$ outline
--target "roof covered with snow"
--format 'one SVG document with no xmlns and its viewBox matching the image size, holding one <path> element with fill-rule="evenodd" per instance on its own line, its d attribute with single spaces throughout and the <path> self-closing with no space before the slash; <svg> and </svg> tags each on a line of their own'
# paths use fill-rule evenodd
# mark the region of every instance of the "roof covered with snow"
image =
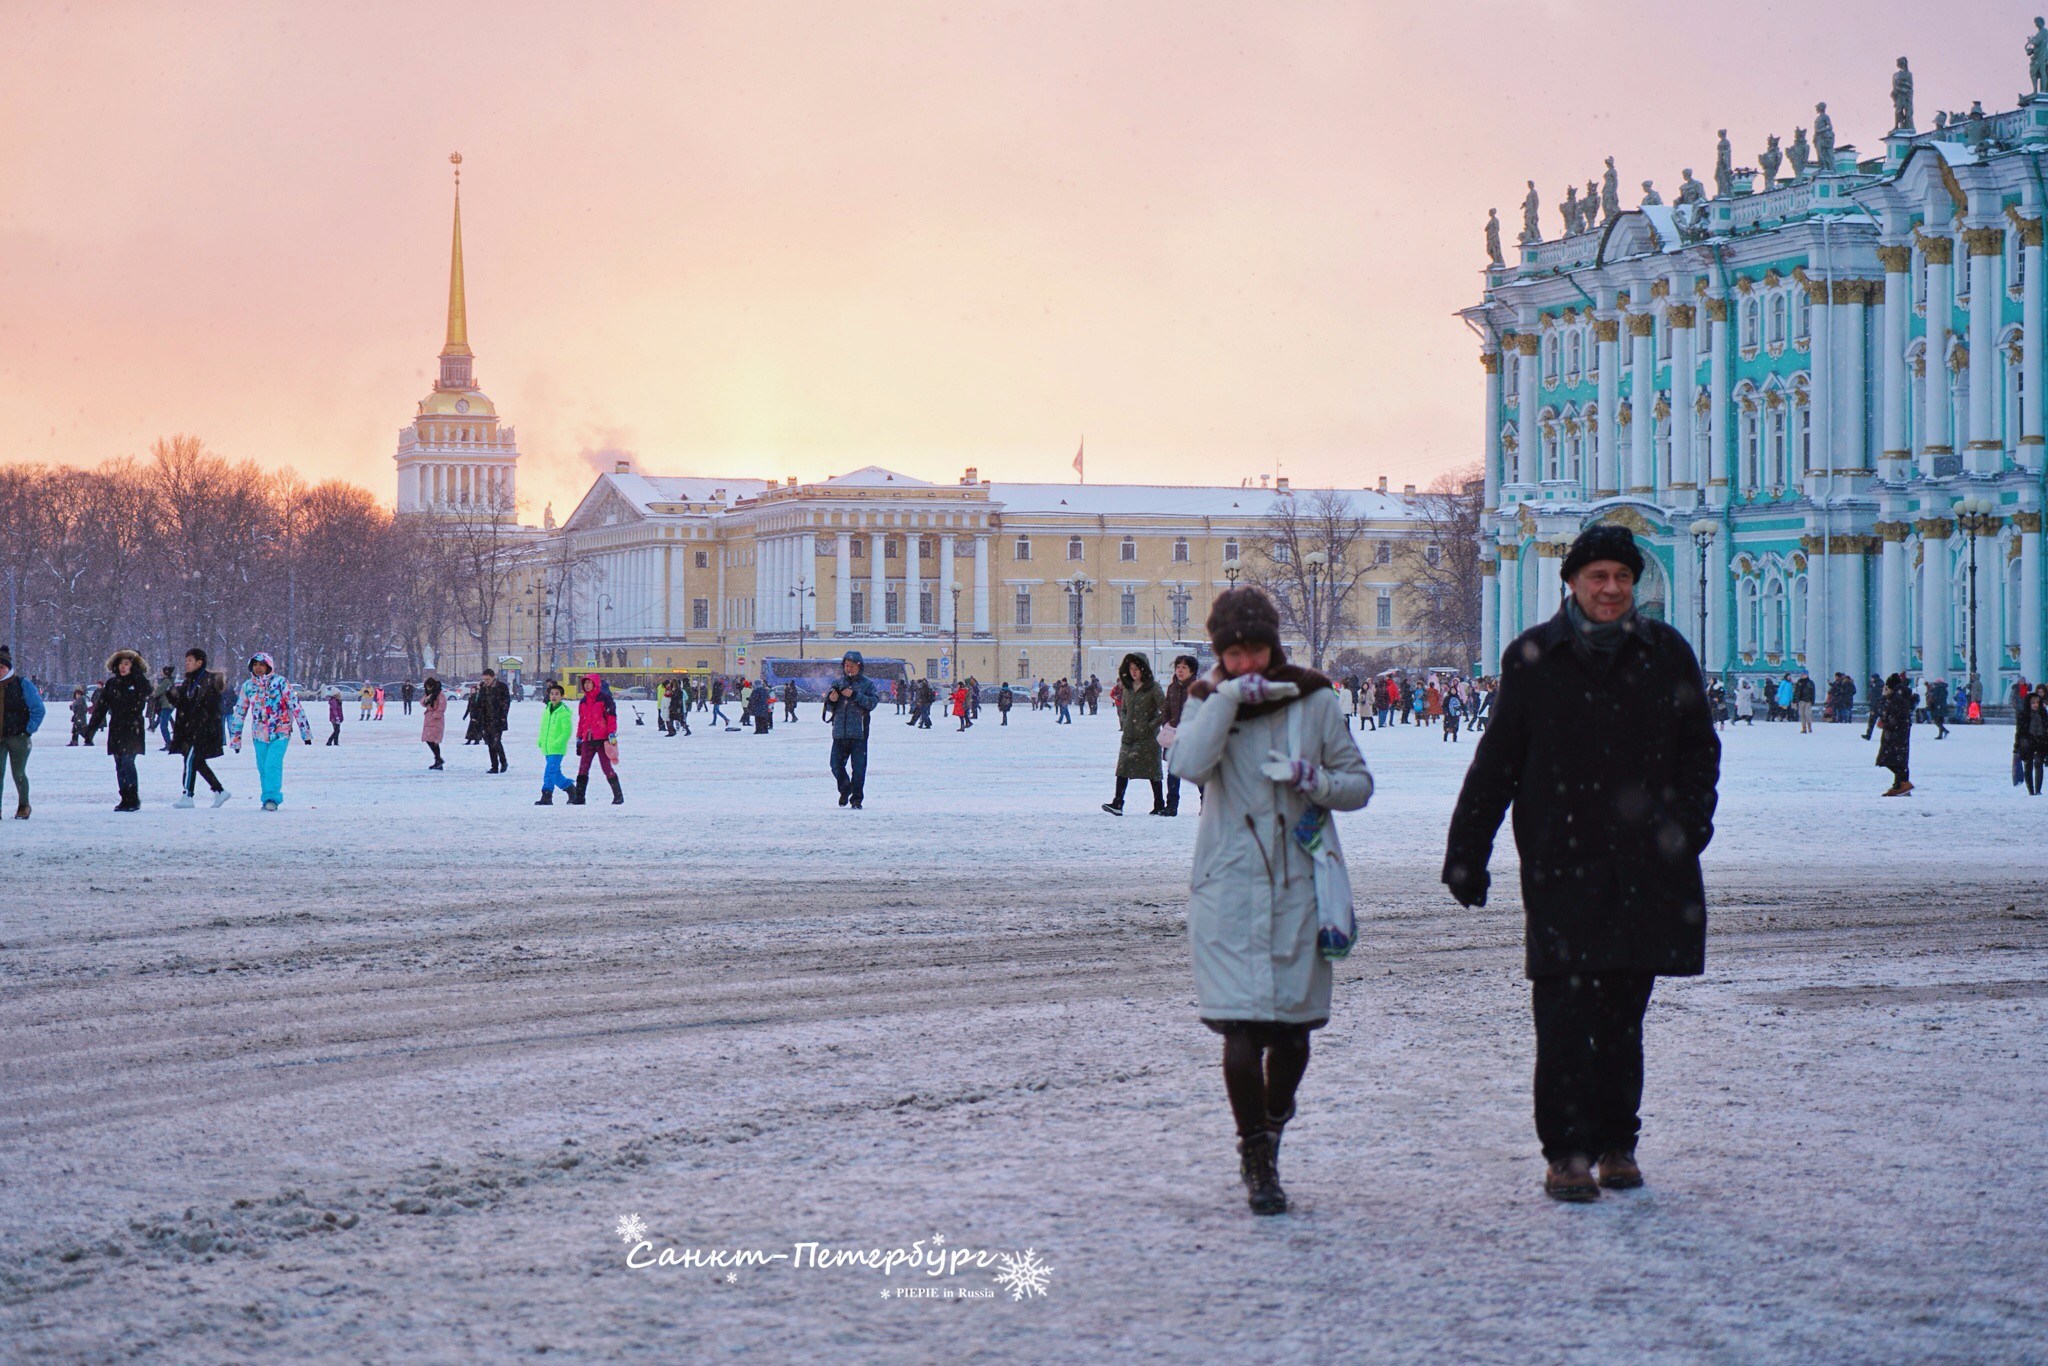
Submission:
<svg viewBox="0 0 2048 1366">
<path fill-rule="evenodd" d="M 1226 519 L 1263 518 L 1281 498 L 1308 499 L 1320 490 L 1298 489 L 1284 493 L 1273 489 L 1219 486 L 1162 486 L 1131 484 L 990 483 L 986 486 L 992 504 L 999 505 L 1006 516 L 1076 514 L 1110 516 L 1206 516 Z M 1360 490 L 1337 490 L 1347 498 L 1355 516 L 1376 520 L 1399 520 L 1416 516 L 1412 502 L 1397 494 Z"/>
<path fill-rule="evenodd" d="M 828 487 L 935 487 L 932 483 L 873 465 L 868 465 L 844 474 L 834 476 L 822 482 Z"/>
</svg>

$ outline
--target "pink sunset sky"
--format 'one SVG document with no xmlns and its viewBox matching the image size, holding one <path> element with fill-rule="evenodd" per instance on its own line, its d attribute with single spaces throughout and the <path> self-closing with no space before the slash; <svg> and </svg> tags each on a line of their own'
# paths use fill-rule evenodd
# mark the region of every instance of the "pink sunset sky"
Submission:
<svg viewBox="0 0 2048 1366">
<path fill-rule="evenodd" d="M 353 480 L 390 499 L 395 436 L 431 383 L 445 314 L 451 151 L 462 151 L 470 333 L 482 385 L 520 434 L 524 515 L 566 511 L 610 452 L 632 452 L 644 471 L 816 478 L 874 461 L 926 478 L 1063 479 L 1084 433 L 1092 482 L 1229 482 L 1278 470 L 1300 483 L 1419 482 L 1478 456 L 1480 381 L 1476 342 L 1452 313 L 1478 295 L 1486 208 L 1499 206 L 1511 247 L 1525 177 L 1537 179 L 1550 235 L 1558 196 L 1616 156 L 1626 192 L 1647 176 L 1671 196 L 1684 166 L 1709 179 L 1716 128 L 1729 126 L 1739 166 L 1827 99 L 1841 140 L 1874 154 L 1887 127 L 1893 59 L 1912 58 L 1922 127 L 1937 108 L 2011 108 L 2023 87 L 2032 9 L 1987 5 L 1531 0 L 1521 4 L 1007 3 L 148 4 L 10 6 L 0 30 L 12 59 L 0 100 L 0 459 L 91 464 L 190 431 L 227 457 Z"/>
</svg>

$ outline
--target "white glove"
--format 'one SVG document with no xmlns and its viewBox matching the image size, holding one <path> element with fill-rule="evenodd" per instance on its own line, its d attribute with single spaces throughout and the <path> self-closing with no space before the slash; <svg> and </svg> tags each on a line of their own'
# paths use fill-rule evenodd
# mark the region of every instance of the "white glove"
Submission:
<svg viewBox="0 0 2048 1366">
<path fill-rule="evenodd" d="M 1320 783 L 1321 775 L 1318 765 L 1303 759 L 1292 759 L 1278 751 L 1268 750 L 1268 761 L 1260 765 L 1260 772 L 1275 783 L 1291 787 L 1297 792 L 1306 795 L 1313 793 Z"/>
<path fill-rule="evenodd" d="M 1299 696 L 1299 686 L 1290 682 L 1275 682 L 1260 674 L 1252 673 L 1228 679 L 1217 686 L 1216 693 L 1241 706 L 1256 705 L 1266 701 L 1291 699 Z"/>
</svg>

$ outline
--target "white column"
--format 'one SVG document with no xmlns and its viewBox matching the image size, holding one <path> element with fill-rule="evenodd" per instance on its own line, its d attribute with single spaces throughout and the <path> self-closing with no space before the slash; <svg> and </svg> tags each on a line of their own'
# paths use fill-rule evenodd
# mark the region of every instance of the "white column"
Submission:
<svg viewBox="0 0 2048 1366">
<path fill-rule="evenodd" d="M 1949 333 L 1947 325 L 1952 297 L 1949 278 L 1954 242 L 1946 237 L 1923 237 L 1920 244 L 1926 259 L 1925 273 L 1927 304 L 1923 406 L 1923 441 L 1920 471 L 1925 478 L 1934 476 L 1936 457 L 1952 454 L 1950 423 L 1949 374 L 1946 358 Z"/>
<path fill-rule="evenodd" d="M 869 633 L 875 635 L 880 635 L 887 631 L 885 608 L 886 596 L 886 567 L 885 550 L 886 530 L 879 516 L 874 516 L 866 529 L 868 533 L 868 551 L 871 577 L 870 598 L 868 609 Z"/>
<path fill-rule="evenodd" d="M 851 579 L 850 532 L 842 530 L 836 537 L 835 558 L 835 590 L 834 595 L 835 635 L 851 634 Z"/>
<path fill-rule="evenodd" d="M 1831 580 L 1837 577 L 1838 566 L 1828 563 L 1833 557 L 1816 549 L 1808 553 L 1808 568 L 1804 580 L 1804 639 L 1793 643 L 1794 648 L 1803 653 L 1806 672 L 1815 679 L 1817 688 L 1831 675 L 1829 662 L 1831 622 L 1827 599 L 1835 590 Z"/>
<path fill-rule="evenodd" d="M 1557 612 L 1561 602 L 1562 582 L 1557 572 L 1560 563 L 1551 553 L 1548 544 L 1539 542 L 1533 547 L 1536 557 L 1533 565 L 1536 575 L 1535 589 L 1536 597 L 1534 624 L 1546 621 Z"/>
<path fill-rule="evenodd" d="M 1879 637 L 1877 671 L 1886 675 L 1909 668 L 1906 609 L 1908 568 L 1905 539 L 1910 527 L 1905 523 L 1879 522 L 1876 529 L 1882 538 L 1880 570 Z M 1861 692 L 1862 675 L 1857 675 Z"/>
<path fill-rule="evenodd" d="M 1672 329 L 1671 394 L 1671 455 L 1669 481 L 1673 493 L 1669 501 L 1681 506 L 1697 500 L 1696 490 L 1703 480 L 1694 468 L 1694 401 L 1696 386 L 1696 307 L 1691 304 L 1675 304 L 1667 312 L 1667 325 Z M 1692 630 L 1698 630 L 1695 605 Z"/>
<path fill-rule="evenodd" d="M 986 534 L 977 534 L 974 538 L 973 630 L 976 635 L 988 635 L 991 629 L 989 564 L 990 537 Z"/>
<path fill-rule="evenodd" d="M 1512 482 L 1518 485 L 1532 485 L 1539 476 L 1540 438 L 1538 420 L 1541 403 L 1537 364 L 1538 336 L 1533 330 L 1516 336 L 1517 356 L 1518 431 Z"/>
<path fill-rule="evenodd" d="M 1499 596 L 1500 621 L 1498 631 L 1499 648 L 1503 651 L 1521 632 L 1523 576 L 1518 547 L 1512 543 L 1499 546 L 1500 579 Z M 1497 657 L 1490 665 L 1498 665 Z"/>
<path fill-rule="evenodd" d="M 2048 678 L 2048 648 L 2044 648 L 2044 617 L 2041 541 L 2042 513 L 2036 511 L 2017 514 L 2016 521 L 2021 530 L 2021 673 L 2032 683 Z M 2034 275 L 2030 266 L 2029 280 L 2030 286 Z"/>
<path fill-rule="evenodd" d="M 904 555 L 906 585 L 903 612 L 907 633 L 920 636 L 924 631 L 920 610 L 921 566 L 919 556 L 920 533 L 914 525 L 905 530 Z"/>
<path fill-rule="evenodd" d="M 2037 473 L 2041 470 L 2044 451 L 2043 401 L 2048 399 L 2048 368 L 2044 368 L 2041 357 L 2048 352 L 2048 316 L 2044 316 L 2043 247 L 2043 218 L 2038 216 L 2020 221 L 2024 255 L 2023 340 L 2022 364 L 2024 387 L 2022 431 L 2017 444 L 2021 466 Z M 2029 668 L 2026 675 L 2030 681 L 2043 677 L 2041 673 Z"/>
<path fill-rule="evenodd" d="M 1836 323 L 1834 367 L 1839 378 L 1833 390 L 1835 398 L 1835 423 L 1839 436 L 1838 457 L 1832 469 L 1862 474 L 1870 469 L 1866 417 L 1865 304 L 1870 286 L 1864 281 L 1837 282 L 1838 297 L 1833 306 Z M 1867 671 L 1855 674 L 1859 680 L 1867 677 Z"/>
<path fill-rule="evenodd" d="M 1867 644 L 1867 557 L 1860 538 L 1845 537 L 1836 543 L 1836 563 L 1832 568 L 1837 585 L 1833 593 L 1837 606 L 1839 652 L 1832 652 L 1826 663 L 1827 673 L 1815 675 L 1816 689 L 1824 696 L 1827 682 L 1838 668 L 1860 682 L 1870 673 Z"/>
<path fill-rule="evenodd" d="M 1594 498 L 1613 497 L 1619 490 L 1618 468 L 1619 436 L 1622 429 L 1618 421 L 1620 367 L 1617 340 L 1621 324 L 1619 318 L 1596 318 L 1594 327 L 1596 352 L 1599 371 L 1598 397 L 1599 419 L 1594 460 Z"/>
<path fill-rule="evenodd" d="M 1483 433 L 1484 465 L 1484 489 L 1482 507 L 1490 509 L 1498 506 L 1500 485 L 1503 479 L 1500 431 L 1502 421 L 1500 372 L 1502 357 L 1498 351 L 1488 350 L 1483 353 L 1481 359 L 1484 371 L 1485 409 Z"/>
<path fill-rule="evenodd" d="M 1881 476 L 1889 482 L 1906 479 L 1912 458 L 1907 420 L 1907 388 L 1909 381 L 1904 354 L 1909 343 L 1910 299 L 1910 246 L 1880 246 L 1877 253 L 1887 272 L 1881 288 L 1881 323 L 1878 333 L 1883 351 L 1877 371 L 1883 376 L 1881 391 Z M 1894 655 L 1886 654 L 1886 669 L 1904 668 L 1903 650 Z"/>
<path fill-rule="evenodd" d="M 1970 322 L 1970 437 L 1967 467 L 1974 474 L 1997 474 L 2004 450 L 2002 418 L 2004 387 L 1997 345 L 1997 332 L 2002 300 L 2003 229 L 1993 227 L 1965 231 L 1971 299 Z M 1980 656 L 1980 667 L 1988 675 L 1991 669 Z"/>
<path fill-rule="evenodd" d="M 955 626 L 956 609 L 951 587 L 954 580 L 955 539 L 951 532 L 941 535 L 939 544 L 940 554 L 935 587 L 938 595 L 939 619 L 939 631 L 950 636 Z M 954 666 L 958 672 L 958 661 Z"/>
<path fill-rule="evenodd" d="M 1493 674 L 1499 670 L 1502 644 L 1500 633 L 1500 586 L 1497 562 L 1483 559 L 1480 563 L 1482 592 L 1482 612 L 1481 616 L 1482 638 L 1479 664 L 1482 674 Z"/>
<path fill-rule="evenodd" d="M 1996 680 L 2003 665 L 2003 601 L 2004 567 L 2003 548 L 1997 536 L 1997 519 L 1992 519 L 1992 528 L 1977 539 L 1977 619 L 1976 626 L 1978 666 L 1986 704 L 1999 700 Z"/>
<path fill-rule="evenodd" d="M 1718 671 L 1725 667 L 1730 656 L 1727 633 L 1729 629 L 1728 594 L 1730 556 L 1729 529 L 1726 525 L 1709 546 L 1707 654 L 1702 659 L 1708 671 Z"/>
<path fill-rule="evenodd" d="M 771 536 L 757 541 L 755 585 L 756 608 L 755 615 L 756 631 L 764 634 L 781 630 L 780 613 L 784 605 L 780 597 L 780 559 L 782 544 L 780 536 Z"/>
<path fill-rule="evenodd" d="M 1809 498 L 1818 499 L 1825 485 L 1827 471 L 1843 466 L 1837 455 L 1842 441 L 1838 345 L 1841 314 L 1833 305 L 1826 280 L 1810 279 L 1806 284 L 1810 310 L 1810 381 L 1808 396 L 1812 457 L 1806 470 L 1795 480 L 1795 411 L 1790 393 L 1786 398 L 1784 441 L 1775 454 L 1787 488 L 1802 488 Z M 1760 411 L 1760 451 L 1768 450 L 1770 439 L 1770 409 Z M 1760 458 L 1760 472 L 1770 462 Z"/>
<path fill-rule="evenodd" d="M 1922 669 L 1924 674 L 1946 679 L 1950 676 L 1953 651 L 1950 631 L 1952 590 L 1948 570 L 1949 552 L 1948 539 L 1954 523 L 1946 518 L 1922 519 L 1917 525 L 1922 535 L 1921 595 L 1922 625 Z"/>
<path fill-rule="evenodd" d="M 1653 445 L 1655 393 L 1653 374 L 1652 335 L 1655 317 L 1647 312 L 1628 316 L 1632 353 L 1630 402 L 1632 413 L 1631 437 L 1626 492 L 1646 496 L 1653 492 Z"/>
<path fill-rule="evenodd" d="M 1738 420 L 1731 401 L 1731 336 L 1728 320 L 1729 302 L 1725 299 L 1709 299 L 1707 303 L 1711 329 L 1710 401 L 1712 407 L 1709 436 L 1710 465 L 1705 497 L 1711 506 L 1724 507 L 1729 498 L 1732 444 Z"/>
</svg>

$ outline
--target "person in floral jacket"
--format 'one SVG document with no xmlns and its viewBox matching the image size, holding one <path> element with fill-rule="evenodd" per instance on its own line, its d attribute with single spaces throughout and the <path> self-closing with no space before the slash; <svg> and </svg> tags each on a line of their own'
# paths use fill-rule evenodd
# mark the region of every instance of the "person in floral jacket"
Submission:
<svg viewBox="0 0 2048 1366">
<path fill-rule="evenodd" d="M 249 721 L 260 778 L 263 811 L 277 811 L 282 804 L 282 776 L 285 756 L 292 728 L 296 725 L 304 744 L 311 745 L 309 722 L 289 681 L 276 674 L 270 655 L 259 653 L 250 658 L 248 678 L 241 684 L 230 724 L 230 745 L 235 754 L 240 752 L 245 718 Z"/>
</svg>

